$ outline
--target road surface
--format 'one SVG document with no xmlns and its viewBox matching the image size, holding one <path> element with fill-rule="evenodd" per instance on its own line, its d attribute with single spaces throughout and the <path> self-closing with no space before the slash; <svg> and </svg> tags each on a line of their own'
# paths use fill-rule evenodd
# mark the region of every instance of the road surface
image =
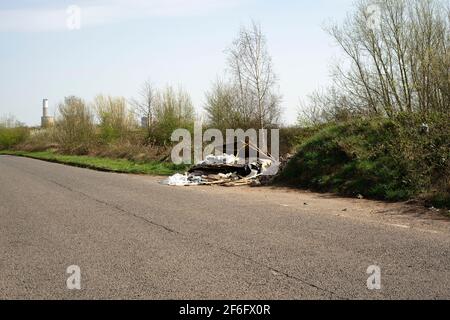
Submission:
<svg viewBox="0 0 450 320">
<path fill-rule="evenodd" d="M 162 178 L 97 172 L 24 158 L 0 156 L 0 299 L 293 299 L 450 299 L 450 223 L 425 210 L 403 204 L 388 204 L 356 199 L 343 199 L 311 193 L 268 188 L 170 187 L 158 184 Z M 81 290 L 68 290 L 66 268 L 72 265 L 80 266 L 81 274 Z M 368 266 L 378 266 L 381 271 L 381 290 L 368 290 Z"/>
</svg>

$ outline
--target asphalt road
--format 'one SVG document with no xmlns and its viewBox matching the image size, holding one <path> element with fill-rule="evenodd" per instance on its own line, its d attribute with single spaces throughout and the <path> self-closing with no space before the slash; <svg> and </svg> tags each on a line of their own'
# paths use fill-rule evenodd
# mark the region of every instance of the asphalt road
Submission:
<svg viewBox="0 0 450 320">
<path fill-rule="evenodd" d="M 243 188 L 197 187 L 180 188 L 159 185 L 161 178 L 104 173 L 22 158 L 0 156 L 0 299 L 9 299 L 297 299 L 450 299 L 450 223 L 410 207 L 353 199 L 343 199 L 297 191 Z M 67 266 L 76 265 L 81 268 L 81 290 L 67 290 Z M 367 290 L 367 268 L 373 264 L 381 268 L 381 290 Z"/>
</svg>

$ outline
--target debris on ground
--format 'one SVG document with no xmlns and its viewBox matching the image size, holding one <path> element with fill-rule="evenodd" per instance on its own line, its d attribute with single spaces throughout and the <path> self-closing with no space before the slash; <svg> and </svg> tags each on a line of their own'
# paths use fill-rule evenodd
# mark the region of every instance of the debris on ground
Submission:
<svg viewBox="0 0 450 320">
<path fill-rule="evenodd" d="M 185 175 L 179 174 L 175 174 L 167 179 L 164 183 L 165 184 L 173 186 L 181 186 L 198 185 L 201 181 L 202 180 L 198 177 L 190 176 L 186 174 Z"/>
<path fill-rule="evenodd" d="M 252 185 L 257 186 L 266 182 L 268 177 L 273 177 L 278 171 L 279 163 L 269 156 L 265 159 L 259 158 L 251 163 L 245 162 L 243 163 L 239 157 L 227 153 L 222 155 L 210 155 L 195 165 L 185 174 L 176 174 L 161 183 L 171 186 L 188 186 L 209 185 L 232 186 L 237 186 Z"/>
</svg>

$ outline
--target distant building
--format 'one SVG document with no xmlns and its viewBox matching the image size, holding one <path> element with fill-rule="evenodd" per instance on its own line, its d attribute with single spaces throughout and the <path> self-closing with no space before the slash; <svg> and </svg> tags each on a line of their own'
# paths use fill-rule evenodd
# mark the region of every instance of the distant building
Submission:
<svg viewBox="0 0 450 320">
<path fill-rule="evenodd" d="M 141 127 L 144 128 L 149 128 L 149 118 L 147 117 L 142 117 L 141 120 Z"/>
<path fill-rule="evenodd" d="M 52 127 L 54 124 L 54 117 L 50 116 L 49 117 L 48 104 L 48 99 L 44 99 L 43 102 L 43 114 L 41 120 L 41 127 L 44 128 Z"/>
</svg>

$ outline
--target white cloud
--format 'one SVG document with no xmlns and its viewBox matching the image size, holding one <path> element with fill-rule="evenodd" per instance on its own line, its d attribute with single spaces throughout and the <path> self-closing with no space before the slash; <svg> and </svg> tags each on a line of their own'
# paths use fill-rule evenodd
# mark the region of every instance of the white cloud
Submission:
<svg viewBox="0 0 450 320">
<path fill-rule="evenodd" d="M 76 4 L 81 10 L 81 26 L 82 28 L 127 20 L 151 17 L 170 17 L 197 16 L 232 8 L 247 0 L 137 0 L 115 0 L 107 1 L 103 0 L 91 1 L 77 1 Z M 65 7 L 49 7 L 45 8 L 27 8 L 4 10 L 0 10 L 0 31 L 12 31 L 35 32 L 61 30 L 67 29 L 67 20 L 69 16 Z"/>
</svg>

